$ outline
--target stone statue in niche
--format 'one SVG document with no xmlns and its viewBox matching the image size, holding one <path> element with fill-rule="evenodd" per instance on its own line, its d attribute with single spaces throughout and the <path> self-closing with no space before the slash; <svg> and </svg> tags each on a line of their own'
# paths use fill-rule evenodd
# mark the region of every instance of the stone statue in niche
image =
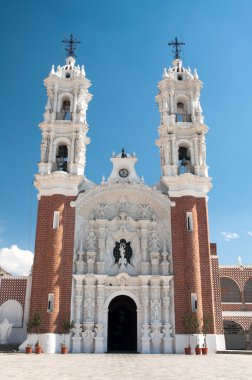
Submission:
<svg viewBox="0 0 252 380">
<path fill-rule="evenodd" d="M 127 263 L 127 259 L 125 257 L 126 249 L 125 251 L 126 244 L 124 243 L 120 243 L 120 247 L 119 250 L 120 254 L 120 258 L 118 262 L 120 267 L 120 272 L 125 272 L 125 268 Z"/>
<path fill-rule="evenodd" d="M 86 244 L 87 251 L 91 251 L 91 252 L 96 250 L 97 243 L 96 242 L 96 238 L 95 234 L 93 230 L 91 230 L 88 235 L 87 241 Z"/>
<path fill-rule="evenodd" d="M 93 299 L 89 296 L 89 297 L 85 299 L 84 304 L 85 317 L 86 321 L 94 321 L 94 308 L 95 304 Z"/>
<path fill-rule="evenodd" d="M 151 301 L 151 314 L 152 318 L 151 319 L 156 322 L 160 321 L 160 315 L 161 305 L 161 301 L 157 299 L 155 299 Z"/>
<path fill-rule="evenodd" d="M 108 205 L 106 204 L 99 204 L 98 217 L 100 219 L 105 219 L 106 217 L 106 213 Z"/>
<path fill-rule="evenodd" d="M 132 242 L 126 242 L 126 240 L 121 238 L 120 242 L 115 242 L 115 246 L 113 250 L 113 255 L 115 259 L 115 265 L 112 266 L 109 272 L 110 275 L 116 275 L 116 274 L 124 272 L 129 274 L 130 275 L 137 275 L 138 273 L 136 269 L 129 263 L 133 253 L 130 244 Z"/>
<path fill-rule="evenodd" d="M 160 243 L 156 232 L 154 232 L 156 231 L 152 232 L 151 237 L 149 241 L 149 248 L 150 252 L 159 252 L 160 248 Z"/>
</svg>

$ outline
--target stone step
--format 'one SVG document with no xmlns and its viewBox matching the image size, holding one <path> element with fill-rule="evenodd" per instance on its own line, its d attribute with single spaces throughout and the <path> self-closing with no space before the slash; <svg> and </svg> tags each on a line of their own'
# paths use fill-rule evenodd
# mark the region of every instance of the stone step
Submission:
<svg viewBox="0 0 252 380">
<path fill-rule="evenodd" d="M 225 350 L 221 351 L 217 351 L 217 354 L 239 354 L 252 355 L 252 350 Z"/>
</svg>

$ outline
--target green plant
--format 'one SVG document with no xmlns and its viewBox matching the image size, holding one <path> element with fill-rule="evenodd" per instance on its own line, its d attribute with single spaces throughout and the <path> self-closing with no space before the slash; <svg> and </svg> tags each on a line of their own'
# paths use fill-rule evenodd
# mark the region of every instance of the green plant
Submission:
<svg viewBox="0 0 252 380">
<path fill-rule="evenodd" d="M 65 346 L 66 344 L 66 337 L 74 326 L 74 321 L 68 322 L 70 321 L 64 321 L 62 325 L 63 335 L 63 341 L 62 346 Z"/>
<path fill-rule="evenodd" d="M 183 325 L 185 329 L 188 336 L 188 347 L 191 347 L 190 342 L 190 336 L 194 334 L 194 333 L 198 333 L 200 324 L 199 323 L 197 316 L 194 314 L 187 314 L 182 317 L 182 319 Z"/>
<path fill-rule="evenodd" d="M 204 337 L 204 342 L 203 347 L 207 347 L 207 343 L 206 340 L 207 334 L 211 329 L 213 325 L 213 319 L 211 315 L 208 315 L 202 319 L 202 322 L 201 331 Z"/>
<path fill-rule="evenodd" d="M 40 330 L 42 323 L 42 315 L 39 313 L 35 313 L 34 315 L 29 318 L 27 325 L 27 331 L 29 338 L 27 339 L 30 339 L 30 334 L 33 333 L 37 334 L 38 335 L 38 339 L 35 345 L 35 346 L 39 346 L 39 336 Z"/>
</svg>

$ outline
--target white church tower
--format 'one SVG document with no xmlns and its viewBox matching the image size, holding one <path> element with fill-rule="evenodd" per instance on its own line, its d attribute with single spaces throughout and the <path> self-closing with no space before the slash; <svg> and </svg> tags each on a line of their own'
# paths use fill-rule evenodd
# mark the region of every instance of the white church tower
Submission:
<svg viewBox="0 0 252 380">
<path fill-rule="evenodd" d="M 200 94 L 202 87 L 202 83 L 199 79 L 196 69 L 192 73 L 190 68 L 183 68 L 182 61 L 179 56 L 179 46 L 184 43 L 178 42 L 176 37 L 174 45 L 176 46 L 175 57 L 172 66 L 164 70 L 162 79 L 158 84 L 159 93 L 156 97 L 156 101 L 158 105 L 161 117 L 159 129 L 159 138 L 156 142 L 160 150 L 162 174 L 162 181 L 169 189 L 169 196 L 205 194 L 211 189 L 211 180 L 208 176 L 208 167 L 206 163 L 206 151 L 205 136 L 208 131 L 208 127 L 204 123 L 204 118 L 200 103 Z"/>
<path fill-rule="evenodd" d="M 66 63 L 64 66 L 58 66 L 56 71 L 53 64 L 50 74 L 44 81 L 48 98 L 44 115 L 44 121 L 39 125 L 42 134 L 41 151 L 41 160 L 38 165 L 39 169 L 39 173 L 36 177 L 36 185 L 41 195 L 63 194 L 66 195 L 77 195 L 78 191 L 78 186 L 83 180 L 86 158 L 86 145 L 90 142 L 87 136 L 88 126 L 86 119 L 86 113 L 88 104 L 92 97 L 88 90 L 91 85 L 90 81 L 86 78 L 85 73 L 84 66 L 75 65 L 74 45 L 78 43 L 71 34 L 70 40 L 63 41 L 68 43 Z"/>
</svg>

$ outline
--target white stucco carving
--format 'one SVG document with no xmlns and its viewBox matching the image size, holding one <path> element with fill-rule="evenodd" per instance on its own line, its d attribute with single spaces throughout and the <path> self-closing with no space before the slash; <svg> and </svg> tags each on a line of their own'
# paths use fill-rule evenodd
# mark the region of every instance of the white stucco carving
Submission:
<svg viewBox="0 0 252 380">
<path fill-rule="evenodd" d="M 193 76 L 190 69 L 183 68 L 181 59 L 175 59 L 168 70 L 165 69 L 162 80 L 158 83 L 159 93 L 156 98 L 160 114 L 159 138 L 155 141 L 160 150 L 160 154 L 162 173 L 162 182 L 166 185 L 169 190 L 169 196 L 176 197 L 186 195 L 198 196 L 201 197 L 206 195 L 211 188 L 211 178 L 208 177 L 208 167 L 206 163 L 206 153 L 205 136 L 208 132 L 208 128 L 204 122 L 199 98 L 203 84 L 199 79 L 195 70 Z M 189 173 L 197 179 L 188 182 L 188 176 L 184 181 L 182 178 Z M 183 153 L 180 149 L 184 149 Z"/>
</svg>

